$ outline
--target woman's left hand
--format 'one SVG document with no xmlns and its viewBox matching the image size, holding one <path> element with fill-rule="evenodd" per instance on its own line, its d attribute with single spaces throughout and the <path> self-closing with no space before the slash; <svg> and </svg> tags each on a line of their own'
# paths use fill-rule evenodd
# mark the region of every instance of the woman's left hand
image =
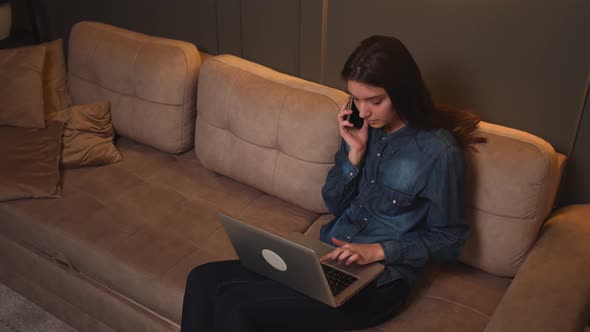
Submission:
<svg viewBox="0 0 590 332">
<path fill-rule="evenodd" d="M 336 261 L 340 264 L 344 263 L 348 265 L 355 263 L 363 265 L 382 260 L 384 259 L 384 253 L 383 249 L 379 243 L 369 244 L 360 244 L 350 243 L 333 238 L 332 237 L 332 242 L 337 245 L 337 248 L 320 258 L 320 262 L 324 262 L 328 260 Z"/>
</svg>

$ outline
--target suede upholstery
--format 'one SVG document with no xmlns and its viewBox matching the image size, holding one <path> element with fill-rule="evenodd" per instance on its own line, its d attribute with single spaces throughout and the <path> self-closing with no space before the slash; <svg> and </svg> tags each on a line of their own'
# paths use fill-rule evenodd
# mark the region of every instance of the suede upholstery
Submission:
<svg viewBox="0 0 590 332">
<path fill-rule="evenodd" d="M 468 264 L 497 275 L 513 277 L 522 263 L 528 251 L 536 239 L 539 229 L 551 211 L 559 183 L 562 169 L 559 164 L 558 155 L 549 143 L 533 135 L 518 130 L 481 122 L 478 133 L 487 138 L 488 142 L 477 146 L 478 152 L 471 152 L 468 156 L 470 168 L 466 193 L 469 220 L 472 227 L 471 235 L 463 250 L 461 260 Z"/>
<path fill-rule="evenodd" d="M 62 148 L 61 165 L 64 167 L 73 167 L 96 166 L 104 165 L 120 161 L 122 158 L 113 143 L 114 133 L 110 113 L 110 103 L 108 101 L 92 104 L 76 105 L 57 112 L 47 114 L 47 118 L 56 120 L 64 123 L 64 131 Z"/>
<path fill-rule="evenodd" d="M 67 83 L 65 59 L 63 49 L 63 39 L 59 39 L 42 44 L 46 49 L 43 71 L 43 94 L 45 115 L 62 110 L 70 106 L 72 102 L 68 90 Z"/>
<path fill-rule="evenodd" d="M 4 83 L 0 87 L 0 123 L 14 126 L 43 128 L 46 115 L 59 111 L 70 106 L 71 100 L 67 87 L 66 78 L 66 68 L 64 60 L 63 45 L 62 38 L 53 41 L 38 45 L 0 51 L 0 81 Z"/>
<path fill-rule="evenodd" d="M 321 196 L 321 187 L 330 168 L 334 162 L 334 153 L 338 149 L 340 138 L 335 118 L 341 105 L 346 101 L 347 95 L 340 91 L 285 75 L 253 63 L 228 55 L 212 58 L 202 65 L 199 79 L 201 83 L 198 95 L 198 114 L 196 127 L 195 150 L 204 166 L 216 172 L 230 177 L 314 212 L 327 212 Z"/>
<path fill-rule="evenodd" d="M 14 49 L 0 50 L 0 90 L 0 125 L 4 125 L 34 128 L 44 128 L 45 126 L 43 91 L 43 67 L 45 59 L 45 48 L 41 46 Z"/>
<path fill-rule="evenodd" d="M 185 42 L 153 37 L 94 22 L 81 22 L 74 26 L 70 38 L 68 72 L 68 82 L 74 104 L 86 104 L 106 100 L 110 100 L 113 124 L 118 134 L 169 153 L 181 153 L 191 148 L 193 144 L 195 111 L 195 95 L 196 81 L 201 60 L 199 53 L 194 45 Z"/>
<path fill-rule="evenodd" d="M 532 249 L 514 280 L 513 285 L 506 293 L 486 328 L 486 332 L 549 331 L 584 331 L 590 312 L 590 267 L 588 263 L 588 256 L 590 252 L 590 205 L 571 205 L 557 210 L 545 226 L 537 243 Z M 528 315 L 518 315 L 517 313 L 525 311 Z"/>
<path fill-rule="evenodd" d="M 117 145 L 125 159 L 121 162 L 107 166 L 68 169 L 63 172 L 62 198 L 58 200 L 23 200 L 4 203 L 0 208 L 0 220 L 17 221 L 0 223 L 0 232 L 46 253 L 129 298 L 134 300 L 176 322 L 180 320 L 181 302 L 185 278 L 192 267 L 213 260 L 237 258 L 217 219 L 218 211 L 230 214 L 272 232 L 284 235 L 294 232 L 304 232 L 319 216 L 228 178 L 216 174 L 204 168 L 191 151 L 179 156 L 162 153 L 123 138 Z"/>
<path fill-rule="evenodd" d="M 195 149 L 176 154 L 189 146 L 179 143 L 192 130 L 170 125 L 187 119 L 170 110 L 184 110 L 196 96 L 197 90 L 187 90 L 187 96 L 170 87 L 192 75 L 181 70 L 168 73 L 165 81 L 159 81 L 162 68 L 177 60 L 179 52 L 159 48 L 141 70 L 141 83 L 133 84 L 128 72 L 130 49 L 139 56 L 149 47 L 148 37 L 96 23 L 83 23 L 76 25 L 70 39 L 70 89 L 75 103 L 100 97 L 114 104 L 113 122 L 120 137 L 115 143 L 124 160 L 107 166 L 63 170 L 61 199 L 22 200 L 0 203 L 0 280 L 82 331 L 178 331 L 186 276 L 193 267 L 214 260 L 237 258 L 216 216 L 221 211 L 281 236 L 296 231 L 315 237 L 321 225 L 330 220 L 319 193 L 326 172 L 332 163 L 339 141 L 335 117 L 339 106 L 346 98 L 345 93 L 285 75 L 233 56 L 210 57 L 202 66 L 198 84 L 198 113 L 194 137 Z M 473 232 L 459 263 L 428 266 L 400 316 L 366 331 L 504 331 L 515 325 L 518 331 L 578 331 L 581 322 L 590 315 L 588 282 L 590 253 L 590 232 L 578 232 L 590 214 L 582 205 L 561 211 L 543 227 L 552 207 L 564 160 L 544 141 L 529 134 L 484 122 L 479 130 L 491 141 L 469 156 L 469 216 Z M 526 323 L 541 316 L 543 324 L 529 330 Z M 139 86 L 161 87 L 158 93 L 148 94 Z M 153 98 L 148 110 L 141 108 L 146 98 Z M 164 47 L 176 43 L 158 39 Z M 566 309 L 565 319 L 557 318 Z"/>
<path fill-rule="evenodd" d="M 60 197 L 60 179 L 59 166 L 61 154 L 63 123 L 56 121 L 48 121 L 45 128 L 25 128 L 6 126 L 0 126 L 0 155 L 3 159 L 0 163 L 0 201 L 34 197 Z"/>
</svg>

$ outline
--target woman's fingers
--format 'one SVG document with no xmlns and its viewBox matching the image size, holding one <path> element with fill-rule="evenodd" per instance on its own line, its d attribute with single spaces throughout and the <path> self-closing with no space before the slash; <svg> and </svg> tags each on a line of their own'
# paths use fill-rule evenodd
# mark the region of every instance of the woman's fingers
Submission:
<svg viewBox="0 0 590 332">
<path fill-rule="evenodd" d="M 336 248 L 329 253 L 321 257 L 320 260 L 322 262 L 329 260 L 333 260 L 332 261 L 336 260 L 338 256 L 342 251 L 342 249 L 340 248 Z"/>
<path fill-rule="evenodd" d="M 340 240 L 333 237 L 331 240 L 337 247 L 329 253 L 321 257 L 319 261 L 323 262 L 330 260 L 342 264 L 351 265 L 349 264 L 355 263 L 363 265 L 383 258 L 382 247 L 378 244 L 355 244 Z M 377 258 L 375 258 L 374 250 L 381 250 L 381 255 L 377 254 Z"/>
<path fill-rule="evenodd" d="M 341 263 L 346 259 L 355 254 L 355 252 L 347 248 L 339 247 L 329 253 L 321 257 L 320 260 L 322 262 L 329 260 L 336 261 L 338 261 L 338 263 Z"/>
<path fill-rule="evenodd" d="M 343 137 L 350 133 L 348 133 L 348 128 L 352 128 L 353 124 L 346 119 L 346 116 L 352 111 L 348 110 L 344 110 L 338 114 L 338 122 L 341 134 Z"/>
<path fill-rule="evenodd" d="M 350 105 L 350 98 L 346 103 L 341 106 L 340 111 L 337 116 L 337 119 L 339 127 L 340 135 L 352 149 L 356 151 L 363 150 L 365 149 L 367 139 L 368 127 L 366 120 L 365 125 L 361 128 L 355 128 L 353 124 L 348 120 L 348 116 L 352 114 L 352 110 L 349 109 Z"/>
<path fill-rule="evenodd" d="M 341 253 L 338 255 L 337 259 L 339 264 L 341 264 L 347 259 L 355 254 L 354 252 L 348 249 L 343 249 Z"/>
<path fill-rule="evenodd" d="M 347 115 L 352 114 L 352 110 L 347 109 L 343 109 L 338 113 L 337 117 L 339 121 L 344 120 Z"/>
<path fill-rule="evenodd" d="M 321 263 L 328 260 L 336 261 L 340 264 L 344 263 L 347 265 L 354 263 L 361 265 L 367 264 L 385 259 L 385 254 L 381 245 L 377 243 L 369 244 L 356 244 L 332 238 L 332 241 L 337 247 L 329 253 L 320 258 Z"/>
<path fill-rule="evenodd" d="M 347 116 L 353 112 L 350 110 L 344 110 L 340 112 L 337 117 L 338 121 L 340 124 L 345 123 L 345 122 L 350 123 L 347 119 Z"/>
<path fill-rule="evenodd" d="M 348 248 L 344 248 L 340 247 L 335 249 L 328 254 L 320 258 L 320 261 L 323 262 L 328 261 L 326 260 L 337 261 L 339 265 L 346 261 L 347 265 L 357 260 L 358 260 L 359 256 L 356 252 Z"/>
<path fill-rule="evenodd" d="M 341 112 L 345 110 L 348 110 L 350 105 L 350 97 L 351 99 L 350 95 L 346 102 L 341 105 L 340 110 Z"/>
<path fill-rule="evenodd" d="M 346 120 L 345 120 L 341 122 L 340 121 L 340 125 L 341 129 L 343 127 L 351 127 L 351 128 L 355 126 L 350 122 Z"/>
<path fill-rule="evenodd" d="M 361 256 L 357 253 L 355 253 L 349 257 L 346 262 L 346 265 L 349 265 L 353 263 L 358 261 L 360 257 Z"/>
</svg>

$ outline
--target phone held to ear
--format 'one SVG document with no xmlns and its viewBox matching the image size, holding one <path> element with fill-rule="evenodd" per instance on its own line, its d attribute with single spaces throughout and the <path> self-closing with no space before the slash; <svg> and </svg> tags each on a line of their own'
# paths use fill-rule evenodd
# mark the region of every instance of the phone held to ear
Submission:
<svg viewBox="0 0 590 332">
<path fill-rule="evenodd" d="M 353 110 L 351 114 L 347 116 L 346 120 L 352 123 L 355 128 L 361 128 L 363 125 L 364 121 L 360 116 L 358 109 L 355 104 L 352 97 L 351 97 L 349 102 L 348 109 L 349 109 Z"/>
</svg>

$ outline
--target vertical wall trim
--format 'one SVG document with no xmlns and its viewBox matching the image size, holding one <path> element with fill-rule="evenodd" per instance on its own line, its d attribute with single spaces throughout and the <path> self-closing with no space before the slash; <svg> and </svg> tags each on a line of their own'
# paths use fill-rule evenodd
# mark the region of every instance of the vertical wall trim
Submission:
<svg viewBox="0 0 590 332">
<path fill-rule="evenodd" d="M 239 7 L 240 20 L 239 24 L 240 30 L 240 57 L 244 58 L 244 47 L 243 49 L 244 41 L 244 36 L 243 15 L 243 0 L 239 0 Z"/>
<path fill-rule="evenodd" d="M 568 177 L 564 174 L 568 173 L 569 164 L 574 152 L 575 147 L 578 137 L 579 132 L 585 111 L 586 106 L 588 102 L 590 89 L 590 72 L 588 72 L 585 88 L 581 102 L 581 105 L 579 110 L 575 129 L 566 155 L 567 157 L 565 163 L 564 168 L 558 188 L 555 200 L 554 206 L 558 207 L 561 206 L 561 201 L 564 194 L 564 190 L 568 187 L 567 180 L 569 183 Z"/>
<path fill-rule="evenodd" d="M 589 97 L 590 89 L 590 71 L 587 76 L 585 88 L 582 100 L 580 107 L 578 116 L 576 126 L 568 152 L 567 157 L 571 158 L 574 151 L 578 136 L 582 121 L 588 101 Z"/>
<path fill-rule="evenodd" d="M 298 26 L 296 30 L 297 35 L 296 39 L 298 42 L 298 47 L 296 55 L 295 63 L 297 64 L 297 71 L 296 75 L 297 77 L 301 77 L 301 62 L 302 40 L 302 35 L 301 31 L 302 27 L 302 7 L 301 0 L 298 0 L 297 3 L 298 8 L 297 11 L 297 22 Z"/>
<path fill-rule="evenodd" d="M 216 54 L 218 55 L 220 52 L 220 37 L 219 28 L 220 30 L 219 21 L 219 6 L 218 4 L 219 0 L 215 0 L 214 3 L 215 16 L 216 36 Z"/>
<path fill-rule="evenodd" d="M 322 0 L 322 17 L 321 38 L 320 61 L 320 84 L 325 84 L 325 76 L 326 54 L 326 50 L 328 23 L 328 0 Z"/>
</svg>

